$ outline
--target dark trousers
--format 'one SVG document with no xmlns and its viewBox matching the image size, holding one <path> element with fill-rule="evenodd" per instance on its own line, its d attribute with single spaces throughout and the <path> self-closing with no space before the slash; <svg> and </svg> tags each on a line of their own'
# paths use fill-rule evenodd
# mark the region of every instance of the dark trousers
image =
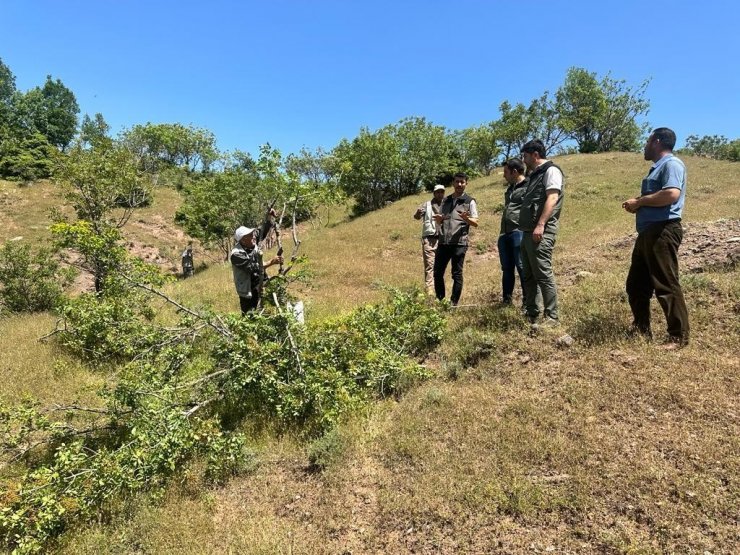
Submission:
<svg viewBox="0 0 740 555">
<path fill-rule="evenodd" d="M 243 297 L 239 297 L 241 311 L 243 315 L 250 311 L 255 309 L 258 307 L 260 299 L 259 290 L 252 290 L 252 298 Z"/>
<path fill-rule="evenodd" d="M 655 224 L 638 234 L 632 254 L 631 264 L 626 283 L 626 289 L 634 319 L 633 324 L 637 330 L 647 335 L 651 335 L 650 318 L 650 299 L 654 293 L 666 317 L 668 333 L 672 340 L 684 343 L 688 341 L 689 335 L 688 313 L 679 280 L 678 261 L 678 249 L 682 240 L 683 232 L 679 219 Z"/>
<path fill-rule="evenodd" d="M 435 257 L 434 270 L 434 278 L 435 294 L 437 299 L 441 300 L 445 298 L 445 285 L 444 276 L 448 263 L 452 261 L 452 267 L 451 271 L 453 282 L 452 294 L 450 300 L 453 305 L 457 305 L 461 295 L 463 287 L 463 265 L 467 249 L 467 245 L 450 245 L 438 244 Z"/>
<path fill-rule="evenodd" d="M 499 236 L 497 244 L 502 271 L 502 296 L 504 302 L 510 303 L 512 299 L 515 283 L 515 271 L 519 276 L 520 284 L 523 288 L 522 267 L 522 263 L 520 249 L 523 233 L 520 229 L 509 233 L 505 233 Z"/>
</svg>

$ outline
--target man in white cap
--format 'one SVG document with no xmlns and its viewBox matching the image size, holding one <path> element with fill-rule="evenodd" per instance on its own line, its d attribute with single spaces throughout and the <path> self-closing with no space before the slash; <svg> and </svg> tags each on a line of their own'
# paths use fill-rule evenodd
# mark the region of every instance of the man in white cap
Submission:
<svg viewBox="0 0 740 555">
<path fill-rule="evenodd" d="M 230 254 L 235 286 L 239 297 L 242 315 L 258 307 L 261 299 L 262 286 L 266 268 L 273 265 L 282 263 L 282 256 L 276 256 L 267 262 L 263 262 L 263 251 L 256 245 L 255 229 L 241 226 L 235 230 L 234 238 L 236 243 Z"/>
<path fill-rule="evenodd" d="M 445 194 L 445 189 L 444 185 L 436 184 L 433 190 L 433 198 L 425 202 L 418 207 L 413 216 L 416 220 L 422 220 L 422 249 L 424 273 L 426 290 L 427 294 L 434 295 L 434 281 L 433 272 L 435 256 L 439 233 L 439 227 L 434 219 L 434 215 L 439 213 L 441 204 Z"/>
</svg>

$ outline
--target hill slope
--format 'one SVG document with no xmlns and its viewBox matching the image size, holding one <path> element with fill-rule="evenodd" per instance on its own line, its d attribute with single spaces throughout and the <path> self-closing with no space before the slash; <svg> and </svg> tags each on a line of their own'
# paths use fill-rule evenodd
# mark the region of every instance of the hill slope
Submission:
<svg viewBox="0 0 740 555">
<path fill-rule="evenodd" d="M 496 305 L 500 279 L 495 245 L 503 187 L 500 175 L 476 180 L 468 188 L 481 206 L 481 227 L 475 231 L 466 265 L 463 304 L 476 305 L 451 313 L 447 339 L 429 364 L 439 376 L 399 400 L 384 402 L 340 428 L 328 448 L 331 462 L 322 474 L 309 470 L 304 442 L 263 432 L 254 435 L 261 462 L 254 472 L 213 490 L 187 475 L 159 500 L 135 499 L 108 524 L 93 525 L 67 538 L 66 551 L 77 553 L 243 553 L 517 553 L 521 552 L 590 553 L 733 552 L 738 540 L 740 442 L 738 374 L 740 345 L 740 283 L 736 269 L 721 266 L 721 251 L 702 262 L 707 243 L 720 243 L 738 235 L 736 222 L 707 223 L 740 216 L 739 175 L 734 164 L 688 158 L 687 245 L 695 238 L 692 255 L 704 272 L 682 275 L 693 328 L 691 346 L 675 353 L 624 336 L 630 318 L 623 285 L 629 261 L 633 220 L 619 208 L 622 200 L 635 194 L 647 166 L 636 153 L 562 157 L 558 162 L 567 173 L 567 198 L 555 258 L 564 326 L 576 341 L 570 349 L 557 346 L 554 335 L 531 336 L 516 310 Z M 422 283 L 417 222 L 411 218 L 415 205 L 428 195 L 419 195 L 331 229 L 306 229 L 303 242 L 315 279 L 300 294 L 309 304 L 309 317 L 320 318 L 382 296 L 375 283 L 401 285 Z M 237 310 L 228 267 L 216 265 L 171 288 L 178 298 L 227 310 Z M 21 394 L 26 354 L 3 364 L 5 398 Z M 41 384 L 27 379 L 27 391 L 55 386 L 73 396 L 78 389 L 63 373 Z M 13 326 L 26 325 L 14 318 L 0 323 L 0 338 Z M 662 329 L 662 316 L 655 306 L 656 331 Z M 50 365 L 59 353 L 42 354 Z"/>
</svg>

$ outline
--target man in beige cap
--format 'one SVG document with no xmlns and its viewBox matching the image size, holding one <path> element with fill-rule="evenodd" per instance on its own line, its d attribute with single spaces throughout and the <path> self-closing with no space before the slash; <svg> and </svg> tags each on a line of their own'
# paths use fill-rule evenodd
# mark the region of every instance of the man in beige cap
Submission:
<svg viewBox="0 0 740 555">
<path fill-rule="evenodd" d="M 239 297 L 242 315 L 258 307 L 261 299 L 262 287 L 266 268 L 282 262 L 282 256 L 276 256 L 267 262 L 263 262 L 263 252 L 256 243 L 255 234 L 255 229 L 241 226 L 234 233 L 235 245 L 230 254 L 230 258 L 236 290 Z"/>
<path fill-rule="evenodd" d="M 424 273 L 426 290 L 428 295 L 434 295 L 434 283 L 433 270 L 439 232 L 438 226 L 435 221 L 433 216 L 438 213 L 445 193 L 445 189 L 444 185 L 438 184 L 433 188 L 433 198 L 425 202 L 418 207 L 413 216 L 416 220 L 422 220 L 422 249 Z"/>
</svg>

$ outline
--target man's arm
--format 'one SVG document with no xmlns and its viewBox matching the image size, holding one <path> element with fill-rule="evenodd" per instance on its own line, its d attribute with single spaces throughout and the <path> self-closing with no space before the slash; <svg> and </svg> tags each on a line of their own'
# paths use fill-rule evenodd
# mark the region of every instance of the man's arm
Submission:
<svg viewBox="0 0 740 555">
<path fill-rule="evenodd" d="M 283 257 L 281 256 L 276 256 L 266 262 L 263 262 L 263 268 L 265 269 L 273 265 L 282 263 L 283 261 Z"/>
<path fill-rule="evenodd" d="M 540 242 L 543 236 L 545 225 L 551 216 L 557 203 L 560 193 L 560 191 L 556 189 L 551 189 L 546 191 L 546 198 L 542 213 L 532 233 L 532 237 L 535 242 Z"/>
<path fill-rule="evenodd" d="M 474 227 L 478 227 L 478 217 L 477 204 L 473 198 L 470 203 L 470 211 L 460 211 L 459 213 L 461 217 L 465 222 Z"/>
<path fill-rule="evenodd" d="M 622 206 L 628 213 L 636 213 L 640 207 L 663 207 L 673 204 L 679 199 L 681 191 L 679 188 L 669 187 L 660 190 L 650 194 L 628 200 L 623 202 Z"/>
</svg>

